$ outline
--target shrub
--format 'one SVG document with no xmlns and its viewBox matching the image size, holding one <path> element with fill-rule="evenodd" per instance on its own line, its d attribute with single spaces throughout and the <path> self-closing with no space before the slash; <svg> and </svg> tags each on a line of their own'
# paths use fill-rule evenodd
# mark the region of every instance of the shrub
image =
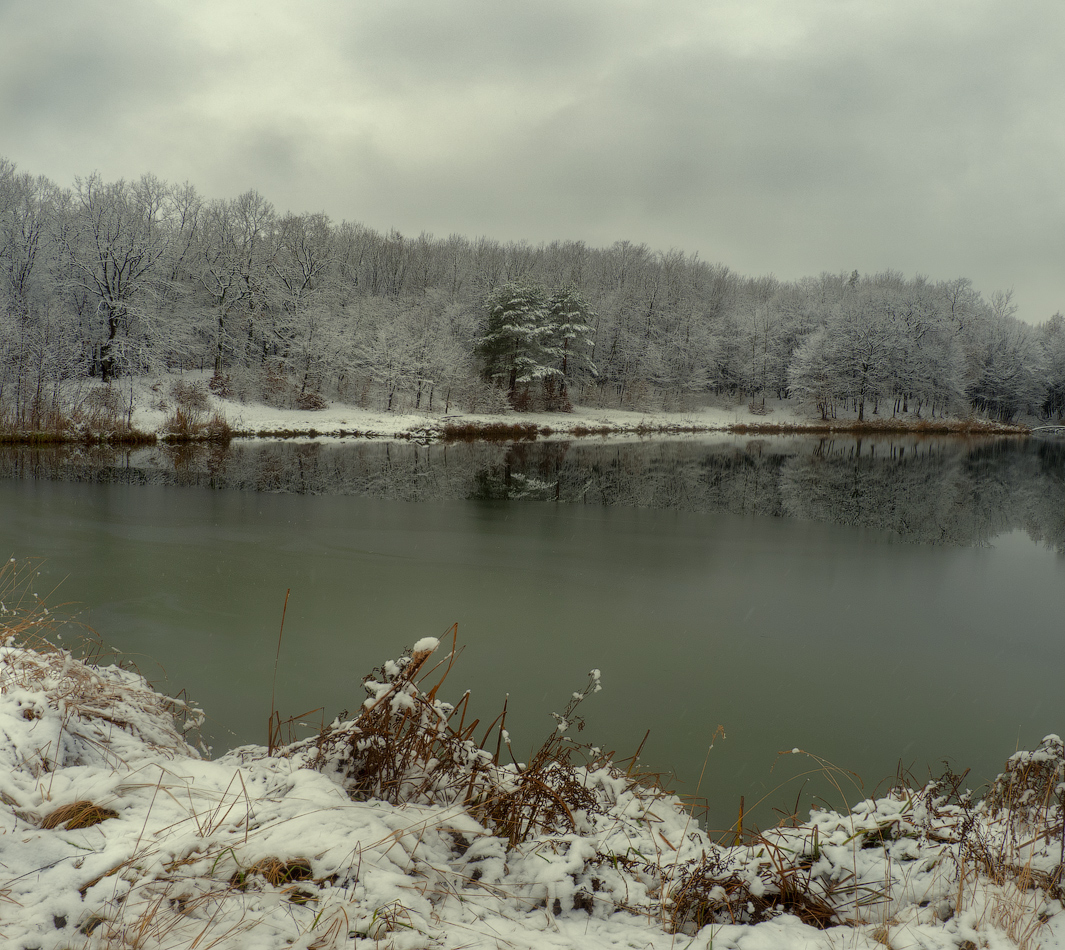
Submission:
<svg viewBox="0 0 1065 950">
<path fill-rule="evenodd" d="M 74 414 L 77 422 L 94 429 L 105 429 L 117 427 L 124 408 L 122 397 L 118 391 L 109 386 L 98 386 L 89 390 L 82 401 L 76 408 Z"/>
<path fill-rule="evenodd" d="M 473 735 L 479 721 L 466 722 L 469 693 L 455 706 L 436 699 L 457 651 L 453 648 L 443 675 L 431 689 L 423 688 L 424 668 L 440 642 L 428 637 L 395 661 L 389 661 L 363 679 L 368 697 L 353 720 L 335 722 L 315 739 L 292 744 L 281 753 L 301 757 L 314 769 L 335 774 L 354 800 L 380 799 L 395 804 L 462 805 L 508 840 L 511 848 L 537 834 L 579 832 L 578 823 L 604 811 L 605 804 L 589 784 L 583 764 L 573 760 L 588 749 L 572 742 L 567 732 L 584 727 L 575 710 L 586 697 L 600 690 L 598 670 L 593 670 L 585 690 L 575 693 L 563 714 L 555 714 L 556 727 L 527 765 L 502 766 L 499 753 L 510 743 L 505 730 L 506 706 L 477 743 Z M 623 772 L 602 760 L 597 754 L 595 765 L 628 782 Z M 494 752 L 485 748 L 495 734 Z"/>
<path fill-rule="evenodd" d="M 324 410 L 329 406 L 326 401 L 320 394 L 312 392 L 301 392 L 296 398 L 296 405 L 297 409 L 309 411 L 319 411 Z"/>
<path fill-rule="evenodd" d="M 207 386 L 201 382 L 180 380 L 172 383 L 170 389 L 171 397 L 177 407 L 191 413 L 206 413 L 210 407 L 210 403 Z"/>
<path fill-rule="evenodd" d="M 289 408 L 292 404 L 292 387 L 283 365 L 277 361 L 272 361 L 264 364 L 261 368 L 258 375 L 258 386 L 260 397 L 264 403 L 276 408 Z"/>
<path fill-rule="evenodd" d="M 208 388 L 211 393 L 221 398 L 230 398 L 233 394 L 233 387 L 231 377 L 226 374 L 215 373 L 208 382 Z"/>
</svg>

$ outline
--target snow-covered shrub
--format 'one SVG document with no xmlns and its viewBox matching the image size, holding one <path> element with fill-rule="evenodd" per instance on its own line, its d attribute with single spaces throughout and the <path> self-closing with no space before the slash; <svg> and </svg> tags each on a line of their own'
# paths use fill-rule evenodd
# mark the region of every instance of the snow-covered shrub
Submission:
<svg viewBox="0 0 1065 950">
<path fill-rule="evenodd" d="M 170 387 L 170 396 L 174 404 L 179 408 L 191 413 L 206 413 L 210 408 L 210 403 L 207 386 L 203 382 L 179 379 L 173 382 Z"/>
<path fill-rule="evenodd" d="M 328 408 L 328 403 L 318 392 L 301 392 L 296 397 L 296 408 L 300 410 L 309 411 L 321 411 Z"/>
<path fill-rule="evenodd" d="M 634 788 L 639 784 L 606 761 L 570 740 L 569 731 L 584 726 L 576 711 L 582 701 L 600 688 L 598 671 L 593 671 L 584 690 L 575 693 L 563 714 L 556 714 L 556 728 L 527 764 L 502 765 L 499 754 L 508 743 L 504 711 L 495 724 L 495 748 L 492 752 L 475 742 L 472 725 L 465 722 L 468 694 L 456 707 L 436 697 L 447 673 L 430 690 L 422 687 L 420 677 L 429 658 L 440 644 L 435 638 L 425 638 L 404 656 L 384 664 L 363 680 L 368 696 L 356 718 L 334 723 L 315 739 L 292 744 L 282 754 L 299 757 L 310 767 L 336 778 L 354 800 L 380 799 L 394 804 L 461 805 L 507 839 L 510 848 L 539 834 L 585 833 L 596 815 L 606 814 L 618 790 L 603 791 L 603 775 Z M 641 785 L 642 793 L 653 799 L 657 793 Z M 481 742 L 488 742 L 491 728 Z"/>
<path fill-rule="evenodd" d="M 1005 771 L 997 777 L 986 800 L 990 814 L 994 817 L 1005 811 L 1028 827 L 1043 826 L 1060 822 L 1065 804 L 1065 745 L 1058 735 L 1047 735 L 1036 750 L 1015 752 L 1007 761 Z"/>
</svg>

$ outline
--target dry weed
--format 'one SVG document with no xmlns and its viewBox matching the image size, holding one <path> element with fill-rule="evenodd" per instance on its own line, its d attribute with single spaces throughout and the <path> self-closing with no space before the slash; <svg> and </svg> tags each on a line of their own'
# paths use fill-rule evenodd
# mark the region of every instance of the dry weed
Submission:
<svg viewBox="0 0 1065 950">
<path fill-rule="evenodd" d="M 300 881 L 310 880 L 313 876 L 311 864 L 306 858 L 300 857 L 284 860 L 275 856 L 270 856 L 262 859 L 246 869 L 235 873 L 231 879 L 231 883 L 240 887 L 246 886 L 248 878 L 255 875 L 262 877 L 270 886 L 281 887 Z"/>
<path fill-rule="evenodd" d="M 448 423 L 443 427 L 442 440 L 446 442 L 474 442 L 478 441 L 501 442 L 534 441 L 541 432 L 541 427 L 534 423 L 508 423 L 500 422 L 482 423 L 468 422 L 466 423 Z"/>
<path fill-rule="evenodd" d="M 358 801 L 374 798 L 397 804 L 408 802 L 461 805 L 507 839 L 510 848 L 538 833 L 577 830 L 577 814 L 587 816 L 599 813 L 601 805 L 586 785 L 588 761 L 577 762 L 589 750 L 573 742 L 567 733 L 584 725 L 576 713 L 581 701 L 600 689 L 598 671 L 593 671 L 586 688 L 574 694 L 563 714 L 556 714 L 556 728 L 527 764 L 501 765 L 500 755 L 509 742 L 505 728 L 506 706 L 477 742 L 480 720 L 466 721 L 469 693 L 456 706 L 437 700 L 437 693 L 450 671 L 456 653 L 457 625 L 451 628 L 452 650 L 442 677 L 429 689 L 422 688 L 421 675 L 433 650 L 411 652 L 377 669 L 363 681 L 369 697 L 354 720 L 334 723 L 314 740 L 292 744 L 283 753 L 289 755 L 313 749 L 308 766 L 338 774 L 349 795 Z M 644 776 L 630 778 L 635 786 Z M 494 751 L 487 748 L 494 736 Z M 608 766 L 602 757 L 595 764 Z"/>
<path fill-rule="evenodd" d="M 117 811 L 99 806 L 88 800 L 80 800 L 56 808 L 47 814 L 42 820 L 40 825 L 41 829 L 54 829 L 61 825 L 68 830 L 93 826 L 109 819 L 118 817 Z"/>
</svg>

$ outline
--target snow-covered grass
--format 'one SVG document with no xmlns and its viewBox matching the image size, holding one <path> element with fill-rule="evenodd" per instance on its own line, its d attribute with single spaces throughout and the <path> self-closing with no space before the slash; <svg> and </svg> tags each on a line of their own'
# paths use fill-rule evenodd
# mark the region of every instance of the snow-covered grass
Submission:
<svg viewBox="0 0 1065 950">
<path fill-rule="evenodd" d="M 725 430 L 737 424 L 778 421 L 783 424 L 800 426 L 812 423 L 788 407 L 779 406 L 768 415 L 753 413 L 747 406 L 705 407 L 685 412 L 646 412 L 576 406 L 572 412 L 509 412 L 504 415 L 467 412 L 451 407 L 450 412 L 377 411 L 337 402 L 325 402 L 325 408 L 317 410 L 278 408 L 261 403 L 209 395 L 209 412 L 222 414 L 237 436 L 290 436 L 312 434 L 327 436 L 357 436 L 390 439 L 437 439 L 445 436 L 447 430 L 477 429 L 491 431 L 491 427 L 525 428 L 535 434 L 563 436 L 571 434 L 635 434 Z M 136 379 L 132 394 L 134 427 L 147 431 L 163 432 L 175 408 L 170 393 L 178 377 L 161 376 Z M 209 373 L 184 373 L 179 381 L 198 384 L 206 394 Z"/>
<path fill-rule="evenodd" d="M 853 412 L 828 422 L 790 402 L 768 399 L 765 406 L 725 400 L 680 412 L 623 410 L 575 406 L 571 412 L 509 412 L 504 415 L 461 411 L 452 407 L 450 412 L 390 412 L 365 409 L 342 403 L 322 401 L 323 409 L 286 409 L 207 394 L 207 373 L 186 373 L 179 377 L 142 378 L 134 382 L 132 423 L 136 429 L 166 434 L 176 411 L 169 396 L 175 385 L 199 385 L 209 402 L 202 410 L 205 424 L 211 416 L 225 421 L 235 435 L 269 437 L 328 436 L 423 440 L 488 438 L 516 440 L 537 438 L 682 436 L 691 433 L 735 431 L 742 432 L 817 431 L 859 428 L 868 431 L 887 429 L 1017 431 L 1014 427 L 965 419 L 943 420 L 920 419 L 912 415 L 895 418 L 873 418 L 859 425 Z"/>
<path fill-rule="evenodd" d="M 508 761 L 505 718 L 488 726 L 467 721 L 467 701 L 444 702 L 455 655 L 429 637 L 364 680 L 366 698 L 354 718 L 332 723 L 319 737 L 279 748 L 241 747 L 211 762 L 188 740 L 200 716 L 192 706 L 157 694 L 134 672 L 76 659 L 54 641 L 68 635 L 8 565 L 2 572 L 0 647 L 0 942 L 11 948 L 480 948 L 857 948 L 1065 947 L 1061 908 L 1065 751 L 1059 738 L 1049 736 L 1036 752 L 1016 754 L 985 803 L 971 803 L 952 776 L 919 790 L 901 785 L 879 800 L 862 800 L 847 813 L 816 812 L 805 822 L 752 835 L 727 846 L 710 841 L 680 801 L 649 778 L 572 741 L 581 704 L 601 687 L 597 671 L 555 721 L 542 747 L 526 764 Z"/>
<path fill-rule="evenodd" d="M 202 371 L 140 377 L 118 381 L 110 386 L 95 385 L 67 395 L 68 409 L 34 420 L 18 420 L 0 415 L 0 442 L 94 441 L 132 443 L 161 439 L 175 441 L 198 440 L 223 442 L 233 437 L 286 438 L 306 437 L 371 438 L 414 441 L 568 439 L 593 436 L 614 439 L 661 437 L 674 438 L 703 433 L 731 433 L 747 434 L 912 431 L 923 433 L 1013 433 L 1029 431 L 1025 425 L 1003 425 L 974 418 L 932 419 L 911 415 L 871 416 L 859 424 L 853 412 L 840 411 L 838 418 L 826 421 L 795 403 L 777 399 L 755 404 L 719 397 L 715 403 L 680 411 L 644 411 L 576 406 L 569 412 L 465 412 L 453 406 L 447 411 L 377 411 L 313 396 L 303 399 L 304 408 L 282 408 L 209 390 L 210 374 Z"/>
</svg>

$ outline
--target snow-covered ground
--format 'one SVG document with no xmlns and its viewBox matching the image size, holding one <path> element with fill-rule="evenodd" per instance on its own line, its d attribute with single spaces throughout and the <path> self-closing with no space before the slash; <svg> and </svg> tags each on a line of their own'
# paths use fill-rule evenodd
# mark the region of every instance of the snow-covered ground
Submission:
<svg viewBox="0 0 1065 950">
<path fill-rule="evenodd" d="M 238 435 L 277 435 L 354 436 L 391 439 L 402 438 L 431 439 L 440 436 L 445 426 L 535 425 L 542 432 L 549 429 L 552 437 L 595 434 L 623 437 L 663 435 L 673 437 L 691 432 L 724 432 L 738 426 L 779 426 L 800 429 L 824 424 L 817 414 L 779 400 L 768 400 L 765 410 L 754 411 L 746 402 L 729 405 L 706 406 L 682 412 L 637 411 L 576 406 L 572 412 L 532 413 L 509 412 L 504 415 L 469 413 L 453 409 L 447 412 L 391 412 L 370 410 L 342 403 L 330 403 L 322 410 L 279 409 L 263 404 L 210 396 L 211 411 L 220 413 Z M 174 400 L 167 397 L 174 380 L 201 384 L 205 389 L 209 373 L 186 373 L 182 375 L 138 379 L 134 384 L 132 425 L 146 432 L 161 432 Z M 853 420 L 854 413 L 843 413 L 837 421 L 841 425 Z M 868 422 L 890 421 L 871 416 Z"/>
<path fill-rule="evenodd" d="M 26 611 L 4 607 L 7 630 L 0 651 L 0 943 L 9 948 L 385 948 L 659 950 L 854 948 L 1065 947 L 1062 906 L 1037 886 L 1060 867 L 1060 808 L 1039 820 L 1029 806 L 1009 808 L 1009 818 L 953 803 L 948 789 L 896 792 L 842 814 L 818 812 L 800 827 L 779 829 L 730 848 L 711 842 L 677 799 L 605 762 L 564 767 L 568 714 L 559 717 L 553 756 L 522 771 L 497 764 L 446 720 L 451 707 L 419 688 L 414 674 L 446 652 L 432 638 L 416 644 L 411 656 L 383 664 L 356 721 L 334 724 L 321 738 L 271 754 L 248 746 L 209 762 L 187 740 L 200 716 L 195 710 L 155 693 L 133 671 L 88 666 L 39 638 L 50 619 L 34 604 Z M 1052 736 L 1021 766 L 1042 768 L 1061 801 L 1061 741 Z M 596 671 L 575 703 L 599 687 Z M 407 750 L 402 761 L 382 754 L 386 748 Z"/>
<path fill-rule="evenodd" d="M 725 430 L 737 424 L 774 424 L 803 426 L 815 422 L 791 407 L 776 406 L 767 414 L 753 414 L 746 405 L 724 408 L 706 407 L 682 413 L 647 412 L 579 407 L 568 413 L 508 413 L 504 416 L 462 412 L 395 412 L 375 411 L 341 403 L 329 403 L 326 409 L 314 411 L 276 408 L 264 404 L 210 396 L 211 412 L 220 412 L 239 435 L 253 435 L 259 433 L 296 434 L 314 432 L 320 435 L 353 435 L 382 438 L 432 437 L 448 425 L 532 424 L 561 435 L 577 431 L 608 429 L 618 434 L 697 429 L 703 431 Z M 169 386 L 175 377 L 139 379 L 135 384 L 132 422 L 135 427 L 148 432 L 160 431 L 174 400 L 167 400 Z M 206 383 L 209 374 L 185 374 L 182 380 Z"/>
</svg>

